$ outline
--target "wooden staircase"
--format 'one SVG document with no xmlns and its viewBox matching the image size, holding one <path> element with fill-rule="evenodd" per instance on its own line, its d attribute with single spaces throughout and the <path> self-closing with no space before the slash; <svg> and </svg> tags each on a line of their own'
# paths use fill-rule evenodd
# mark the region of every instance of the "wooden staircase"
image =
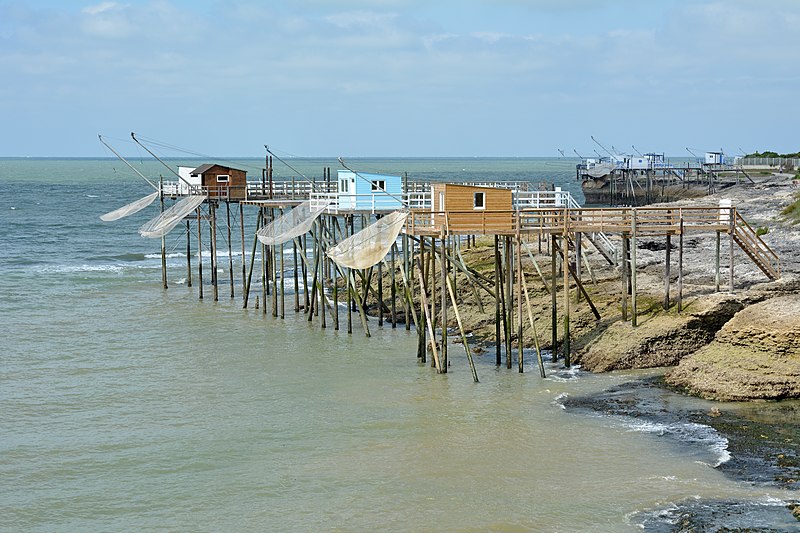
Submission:
<svg viewBox="0 0 800 533">
<path fill-rule="evenodd" d="M 768 278 L 774 281 L 781 277 L 779 258 L 775 253 L 758 235 L 737 211 L 733 209 L 734 213 L 733 238 L 738 245 L 751 259 Z"/>
</svg>

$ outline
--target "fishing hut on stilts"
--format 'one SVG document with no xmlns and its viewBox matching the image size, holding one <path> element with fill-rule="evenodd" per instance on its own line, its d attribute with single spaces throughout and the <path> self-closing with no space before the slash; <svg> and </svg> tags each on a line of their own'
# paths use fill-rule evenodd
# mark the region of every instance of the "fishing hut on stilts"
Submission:
<svg viewBox="0 0 800 533">
<path fill-rule="evenodd" d="M 372 336 L 370 323 L 413 326 L 418 336 L 417 359 L 446 374 L 451 366 L 452 333 L 461 342 L 474 382 L 479 378 L 461 312 L 463 302 L 470 298 L 483 311 L 487 296 L 494 306 L 495 364 L 512 368 L 515 350 L 518 372 L 524 372 L 524 346 L 532 346 L 540 374 L 546 375 L 537 322 L 550 320 L 552 360 L 571 365 L 570 309 L 586 304 L 597 320 L 602 318 L 583 282 L 583 267 L 591 274 L 584 247 L 591 246 L 603 260 L 619 267 L 622 288 L 622 318 L 637 326 L 637 238 L 665 238 L 664 307 L 671 307 L 671 240 L 678 239 L 677 309 L 682 307 L 683 236 L 689 233 L 716 234 L 716 287 L 719 291 L 723 235 L 728 240 L 729 290 L 734 289 L 735 247 L 741 249 L 771 280 L 780 277 L 780 260 L 731 205 L 688 208 L 582 208 L 564 191 L 530 191 L 518 184 L 451 184 L 410 185 L 406 177 L 357 172 L 339 160 L 344 169 L 333 174 L 327 166 L 320 181 L 299 174 L 290 180 L 274 181 L 272 164 L 274 155 L 268 148 L 262 179 L 252 182 L 234 176 L 236 169 L 213 163 L 175 173 L 179 182 L 150 184 L 156 192 L 101 217 L 109 221 L 133 214 L 160 198 L 161 212 L 139 229 L 142 236 L 162 239 L 162 285 L 167 288 L 165 235 L 180 225 L 186 227 L 186 284 L 197 285 L 199 298 L 204 299 L 204 287 L 211 285 L 214 300 L 219 299 L 219 273 L 228 274 L 231 298 L 235 298 L 236 276 L 240 277 L 242 305 L 282 319 L 286 316 L 287 288 L 294 298 L 288 305 L 322 328 L 346 329 L 348 334 L 360 327 L 366 337 Z M 475 244 L 477 237 L 491 242 L 492 269 L 481 271 L 466 262 L 461 249 Z M 551 296 L 548 317 L 535 316 L 528 288 L 530 278 L 538 279 Z M 237 233 L 241 244 L 240 265 L 234 266 L 233 236 Z M 227 264 L 219 264 L 219 239 L 227 246 Z M 536 256 L 549 256 L 549 272 L 539 264 Z M 205 281 L 203 250 L 207 250 L 210 271 Z M 246 218 L 253 217 L 252 226 L 246 227 Z"/>
</svg>

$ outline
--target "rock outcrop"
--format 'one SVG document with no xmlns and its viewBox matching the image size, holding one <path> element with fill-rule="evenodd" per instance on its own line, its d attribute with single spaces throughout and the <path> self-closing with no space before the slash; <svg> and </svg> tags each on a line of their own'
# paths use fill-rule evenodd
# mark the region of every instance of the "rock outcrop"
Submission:
<svg viewBox="0 0 800 533">
<path fill-rule="evenodd" d="M 667 383 L 708 399 L 731 401 L 739 400 L 800 398 L 800 295 L 795 294 L 766 300 L 743 309 L 724 325 L 712 342 L 691 355 L 681 360 L 677 367 L 668 372 L 666 376 Z"/>
</svg>

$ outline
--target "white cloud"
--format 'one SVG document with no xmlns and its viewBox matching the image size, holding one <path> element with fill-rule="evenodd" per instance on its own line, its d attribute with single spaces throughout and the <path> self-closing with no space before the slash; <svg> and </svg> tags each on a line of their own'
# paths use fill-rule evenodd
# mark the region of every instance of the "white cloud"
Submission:
<svg viewBox="0 0 800 533">
<path fill-rule="evenodd" d="M 105 13 L 123 8 L 124 6 L 116 2 L 104 2 L 92 6 L 88 6 L 82 9 L 82 12 L 91 15 L 96 15 L 100 14 Z"/>
</svg>

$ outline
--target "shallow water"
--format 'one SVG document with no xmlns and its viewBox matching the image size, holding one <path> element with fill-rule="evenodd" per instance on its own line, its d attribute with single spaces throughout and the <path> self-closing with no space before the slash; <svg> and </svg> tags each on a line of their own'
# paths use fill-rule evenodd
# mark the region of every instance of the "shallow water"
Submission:
<svg viewBox="0 0 800 533">
<path fill-rule="evenodd" d="M 734 482 L 712 467 L 725 457 L 724 443 L 712 435 L 687 447 L 626 419 L 565 411 L 564 396 L 589 394 L 630 378 L 624 373 L 596 376 L 548 365 L 549 378 L 542 380 L 531 363 L 523 374 L 495 367 L 493 354 L 478 357 L 479 384 L 473 383 L 461 347 L 451 346 L 451 372 L 443 376 L 416 362 L 416 334 L 371 323 L 373 338 L 322 329 L 288 310 L 285 321 L 240 308 L 240 255 L 235 255 L 236 298 L 231 300 L 223 286 L 219 302 L 197 299 L 197 288 L 185 286 L 185 236 L 169 234 L 169 291 L 160 289 L 159 242 L 139 238 L 135 229 L 154 213 L 105 225 L 96 217 L 148 192 L 133 178 L 106 179 L 109 162 L 0 161 L 0 177 L 11 189 L 0 204 L 0 221 L 6 229 L 0 256 L 0 317 L 6 332 L 0 375 L 0 531 L 249 530 L 387 530 L 637 531 L 641 515 L 689 498 L 744 499 L 774 504 L 784 493 Z M 454 169 L 467 163 L 447 161 Z"/>
</svg>

